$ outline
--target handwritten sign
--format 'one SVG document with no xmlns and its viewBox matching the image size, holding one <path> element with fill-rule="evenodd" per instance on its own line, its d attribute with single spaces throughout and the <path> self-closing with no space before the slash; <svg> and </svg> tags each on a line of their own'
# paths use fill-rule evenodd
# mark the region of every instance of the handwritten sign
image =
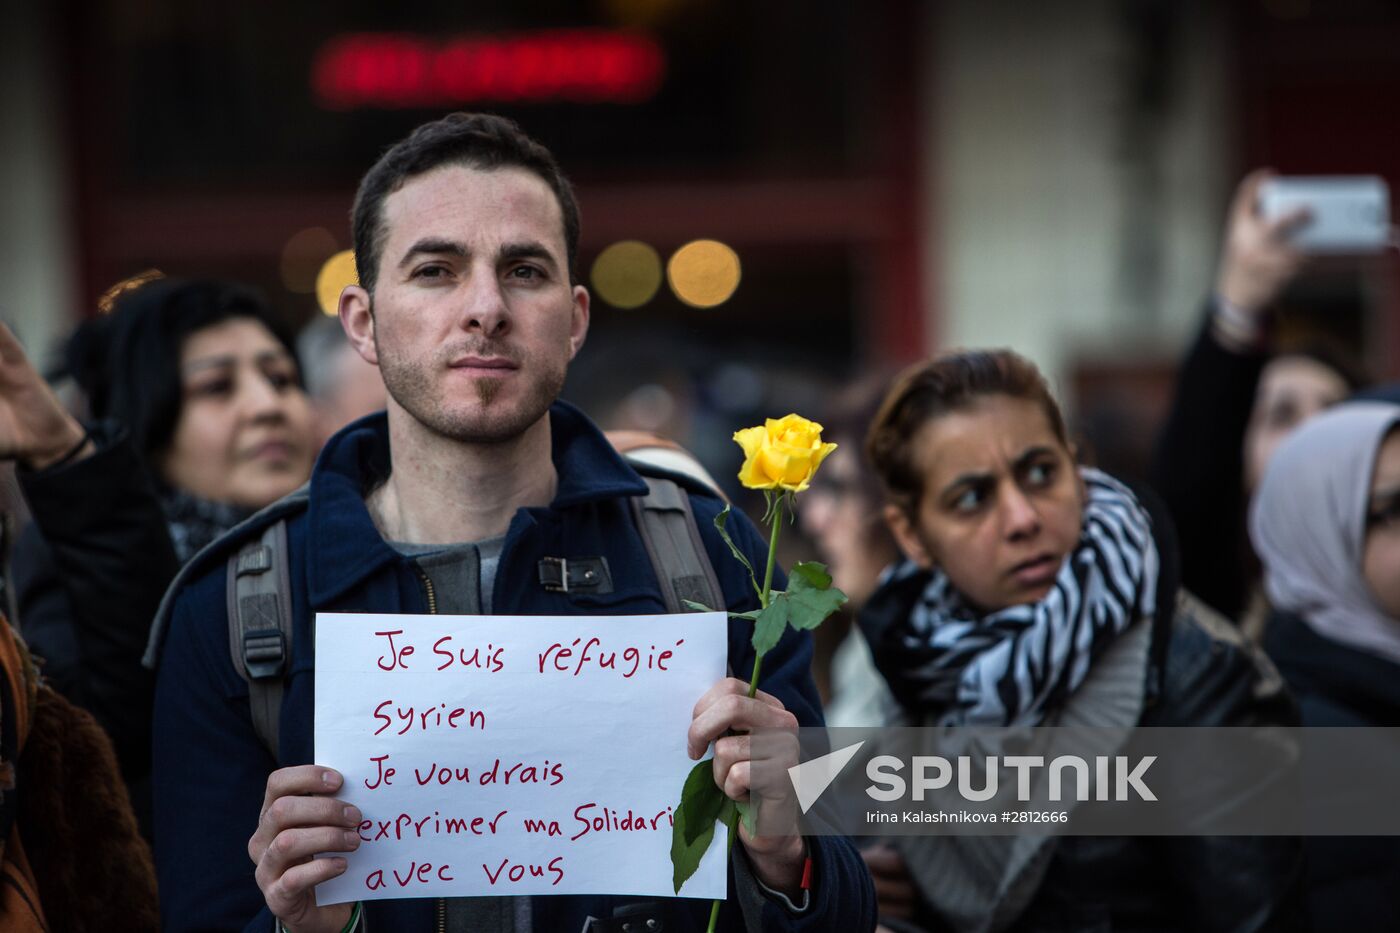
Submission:
<svg viewBox="0 0 1400 933">
<path fill-rule="evenodd" d="M 670 858 L 673 810 L 692 762 L 686 754 L 686 737 L 695 701 L 725 674 L 727 618 L 721 613 L 618 617 L 427 616 L 321 613 L 316 628 L 315 762 L 338 770 L 346 780 L 339 797 L 361 809 L 360 848 L 349 855 L 346 873 L 317 887 L 318 904 L 403 897 L 565 894 L 673 896 Z M 722 898 L 726 894 L 725 829 L 720 825 L 717 840 L 681 893 L 687 897 Z"/>
</svg>

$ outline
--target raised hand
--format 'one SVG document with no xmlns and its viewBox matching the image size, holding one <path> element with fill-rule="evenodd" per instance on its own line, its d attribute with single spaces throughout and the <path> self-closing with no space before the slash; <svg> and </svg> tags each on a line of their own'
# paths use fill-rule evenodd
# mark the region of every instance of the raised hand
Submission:
<svg viewBox="0 0 1400 933">
<path fill-rule="evenodd" d="M 1267 220 L 1259 213 L 1258 198 L 1260 186 L 1276 174 L 1271 170 L 1261 169 L 1248 174 L 1238 186 L 1231 208 L 1221 256 L 1216 288 L 1218 296 L 1234 308 L 1251 316 L 1262 315 L 1298 273 L 1306 259 L 1306 255 L 1291 244 L 1290 234 L 1310 220 L 1306 208 L 1297 208 L 1272 220 Z"/>
<path fill-rule="evenodd" d="M 43 469 L 67 455 L 83 440 L 83 427 L 68 413 L 52 390 L 32 365 L 18 341 L 8 327 L 0 322 L 0 459 L 15 459 L 31 469 Z"/>
</svg>

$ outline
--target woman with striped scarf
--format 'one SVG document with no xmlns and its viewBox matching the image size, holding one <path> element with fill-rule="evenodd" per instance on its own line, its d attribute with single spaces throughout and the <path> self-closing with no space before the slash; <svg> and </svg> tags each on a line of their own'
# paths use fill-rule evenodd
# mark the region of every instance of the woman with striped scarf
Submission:
<svg viewBox="0 0 1400 933">
<path fill-rule="evenodd" d="M 878 667 L 912 723 L 948 726 L 1085 726 L 1127 732 L 1139 725 L 1250 725 L 1291 722 L 1294 710 L 1269 663 L 1225 622 L 1177 587 L 1177 562 L 1168 521 L 1145 492 L 1137 492 L 1102 472 L 1077 465 L 1058 406 L 1033 364 L 1008 350 L 953 353 L 911 368 L 896 381 L 868 433 L 868 454 L 888 494 L 885 517 L 907 559 L 890 571 L 860 617 Z M 1038 843 L 1003 837 L 900 837 L 899 845 L 938 928 L 965 931 L 1024 930 L 1288 930 L 1294 920 L 1300 852 L 1296 838 L 1263 839 L 1042 837 Z"/>
</svg>

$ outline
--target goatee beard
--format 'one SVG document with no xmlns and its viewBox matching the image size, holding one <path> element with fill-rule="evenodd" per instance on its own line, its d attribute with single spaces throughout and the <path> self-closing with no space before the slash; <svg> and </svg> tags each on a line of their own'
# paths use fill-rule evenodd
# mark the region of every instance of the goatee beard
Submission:
<svg viewBox="0 0 1400 933">
<path fill-rule="evenodd" d="M 483 378 L 473 380 L 478 399 L 483 406 L 488 406 L 499 392 L 503 381 L 495 378 Z"/>
</svg>

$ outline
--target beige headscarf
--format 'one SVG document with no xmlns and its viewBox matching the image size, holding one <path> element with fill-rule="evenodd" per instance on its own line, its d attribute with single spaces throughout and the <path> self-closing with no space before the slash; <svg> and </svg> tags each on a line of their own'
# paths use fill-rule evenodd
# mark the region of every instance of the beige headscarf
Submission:
<svg viewBox="0 0 1400 933">
<path fill-rule="evenodd" d="M 1255 549 L 1263 563 L 1265 591 L 1274 608 L 1297 614 L 1319 634 L 1334 641 L 1400 664 L 1400 620 L 1390 618 L 1377 606 L 1362 574 L 1366 514 L 1377 454 L 1385 435 L 1400 422 L 1400 405 L 1376 402 L 1344 403 L 1307 421 L 1281 443 L 1270 461 L 1250 509 L 1249 530 Z"/>
</svg>

